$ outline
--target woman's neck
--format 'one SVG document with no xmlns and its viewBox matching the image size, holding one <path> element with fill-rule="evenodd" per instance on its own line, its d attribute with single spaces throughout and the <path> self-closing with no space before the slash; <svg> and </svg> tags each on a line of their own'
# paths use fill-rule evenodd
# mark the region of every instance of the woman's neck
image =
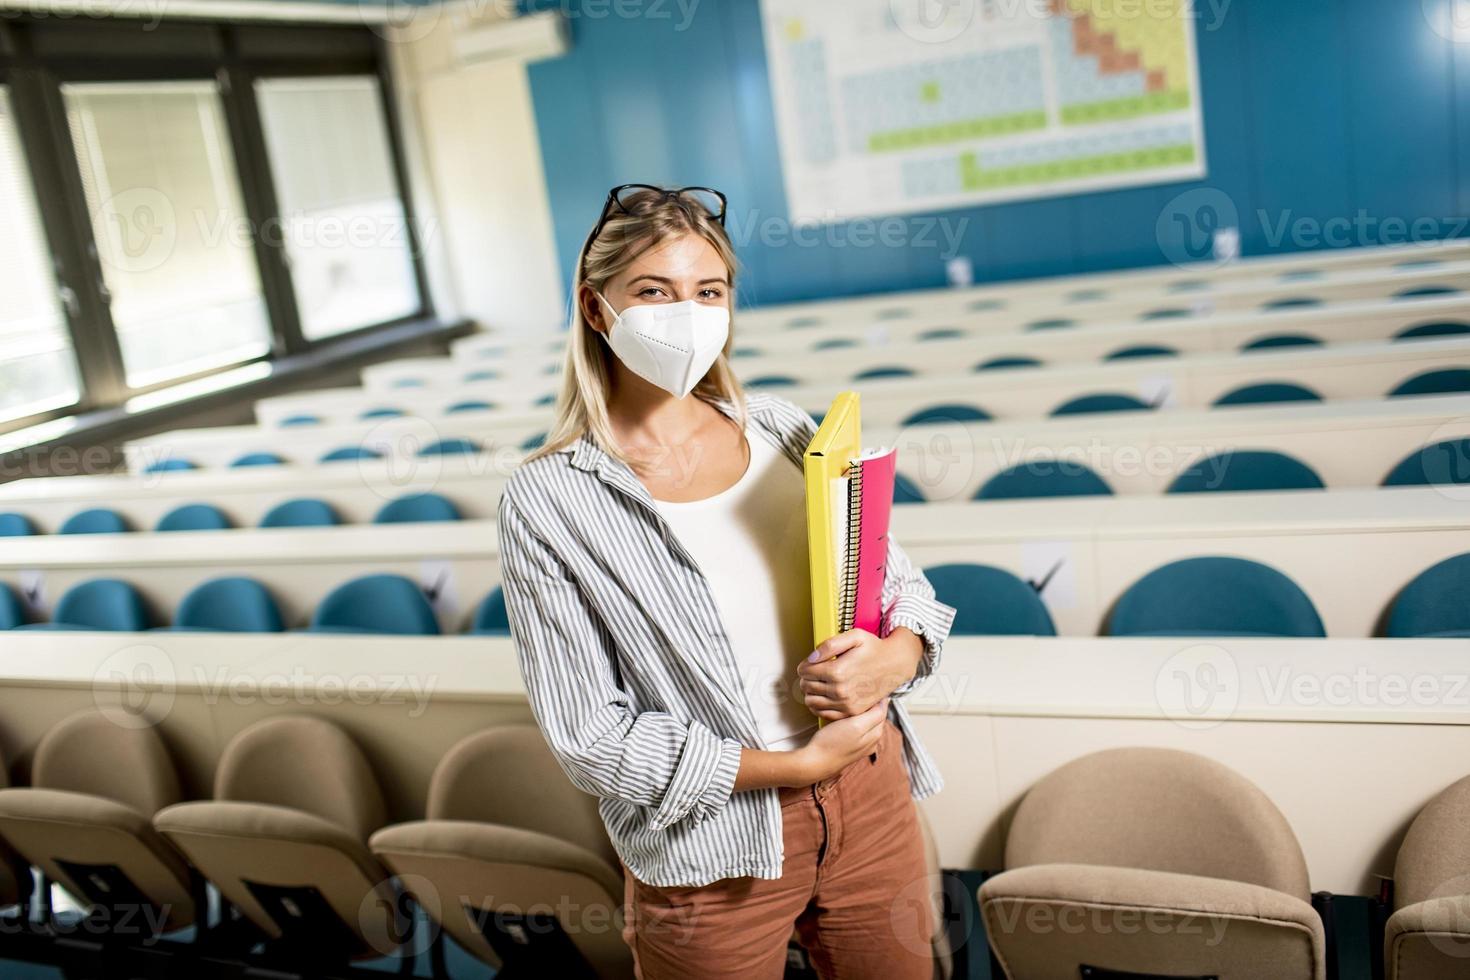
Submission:
<svg viewBox="0 0 1470 980">
<path fill-rule="evenodd" d="M 693 394 L 680 399 L 634 375 L 619 365 L 608 403 L 609 420 L 620 445 L 632 447 L 665 448 L 683 444 L 709 423 L 711 408 Z"/>
</svg>

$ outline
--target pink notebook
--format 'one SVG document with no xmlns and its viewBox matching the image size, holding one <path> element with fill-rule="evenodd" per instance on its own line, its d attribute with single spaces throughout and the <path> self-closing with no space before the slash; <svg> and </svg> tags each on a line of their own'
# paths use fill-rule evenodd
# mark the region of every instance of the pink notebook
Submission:
<svg viewBox="0 0 1470 980">
<path fill-rule="evenodd" d="M 883 591 L 896 466 L 896 448 L 868 450 L 851 462 L 846 475 L 848 508 L 834 508 L 834 516 L 844 525 L 835 539 L 845 542 L 844 566 L 840 575 L 839 622 L 843 630 L 858 628 L 877 634 L 881 625 Z"/>
</svg>

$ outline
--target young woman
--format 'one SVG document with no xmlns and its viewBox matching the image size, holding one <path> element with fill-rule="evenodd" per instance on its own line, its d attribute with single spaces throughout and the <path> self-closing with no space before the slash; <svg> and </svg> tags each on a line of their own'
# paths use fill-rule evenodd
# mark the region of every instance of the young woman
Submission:
<svg viewBox="0 0 1470 980">
<path fill-rule="evenodd" d="M 554 754 L 578 788 L 594 795 L 626 874 L 627 938 L 643 978 L 779 978 L 793 926 L 823 977 L 926 979 L 933 973 L 924 848 L 914 802 L 942 785 L 935 765 L 916 738 L 901 698 L 934 668 L 954 613 L 890 540 L 880 636 L 853 629 L 812 648 L 801 455 L 816 428 L 808 413 L 771 394 L 744 395 L 728 363 L 735 258 L 723 227 L 724 197 L 713 191 L 626 185 L 612 190 L 579 260 L 557 423 L 543 446 L 511 477 L 498 508 L 502 566 L 509 617 L 533 711 Z"/>
</svg>

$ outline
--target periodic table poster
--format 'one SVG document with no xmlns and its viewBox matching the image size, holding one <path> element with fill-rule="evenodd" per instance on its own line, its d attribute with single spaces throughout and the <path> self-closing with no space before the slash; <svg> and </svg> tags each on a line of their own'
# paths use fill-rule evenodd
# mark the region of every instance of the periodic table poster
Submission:
<svg viewBox="0 0 1470 980">
<path fill-rule="evenodd" d="M 1191 0 L 762 0 L 764 32 L 788 202 L 795 223 L 819 223 L 1198 178 L 1206 173 Z"/>
</svg>

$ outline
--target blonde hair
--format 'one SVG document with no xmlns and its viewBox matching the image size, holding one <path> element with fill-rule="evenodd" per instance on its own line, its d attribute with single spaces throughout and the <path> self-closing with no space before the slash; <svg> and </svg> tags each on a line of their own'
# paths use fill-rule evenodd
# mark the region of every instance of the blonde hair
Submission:
<svg viewBox="0 0 1470 980">
<path fill-rule="evenodd" d="M 629 267 L 642 253 L 668 240 L 694 233 L 705 239 L 725 263 L 730 281 L 726 299 L 731 303 L 732 329 L 718 358 L 691 392 L 706 401 L 725 401 L 733 404 L 736 421 L 743 429 L 747 414 L 743 390 L 728 361 L 733 341 L 733 295 L 737 259 L 722 223 L 701 208 L 651 190 L 641 191 L 626 200 L 625 210 L 614 210 L 597 236 L 581 250 L 572 282 L 572 308 L 553 426 L 541 446 L 526 456 L 527 462 L 571 445 L 586 433 L 602 449 L 636 470 L 637 464 L 617 443 L 612 430 L 607 407 L 615 355 L 583 315 L 582 286 L 601 292 L 607 282 Z"/>
</svg>

